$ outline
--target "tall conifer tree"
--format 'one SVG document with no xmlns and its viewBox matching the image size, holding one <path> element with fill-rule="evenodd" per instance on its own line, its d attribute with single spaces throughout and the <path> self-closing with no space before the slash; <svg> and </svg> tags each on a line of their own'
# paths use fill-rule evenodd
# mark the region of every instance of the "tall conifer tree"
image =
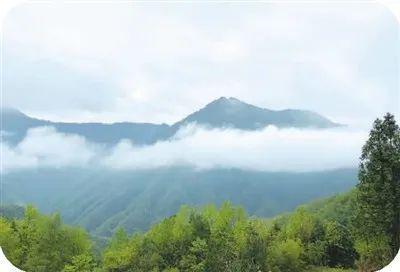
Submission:
<svg viewBox="0 0 400 272">
<path fill-rule="evenodd" d="M 375 121 L 367 142 L 363 147 L 359 172 L 358 197 L 358 208 L 357 221 L 360 234 L 367 240 L 372 237 L 385 235 L 388 238 L 390 245 L 392 257 L 394 257 L 399 249 L 400 243 L 400 130 L 393 115 L 387 113 L 382 120 L 378 119 Z"/>
</svg>

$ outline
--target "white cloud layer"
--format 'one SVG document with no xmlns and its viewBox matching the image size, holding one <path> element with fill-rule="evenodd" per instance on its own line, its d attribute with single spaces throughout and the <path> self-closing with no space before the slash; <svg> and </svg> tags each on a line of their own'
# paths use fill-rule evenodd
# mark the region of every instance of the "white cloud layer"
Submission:
<svg viewBox="0 0 400 272">
<path fill-rule="evenodd" d="M 23 140 L 15 146 L 11 146 L 2 141 L 2 163 L 1 168 L 3 171 L 39 167 L 57 167 L 86 165 L 96 157 L 98 157 L 100 149 L 96 146 L 86 141 L 84 137 L 76 135 L 57 132 L 55 128 L 51 127 L 39 127 L 28 130 L 27 134 Z"/>
<path fill-rule="evenodd" d="M 128 140 L 123 140 L 112 148 L 107 148 L 87 142 L 82 136 L 58 133 L 54 128 L 44 127 L 31 129 L 23 141 L 14 147 L 4 144 L 2 153 L 3 161 L 2 167 L 3 171 L 11 171 L 25 168 L 44 167 L 63 167 L 67 166 L 86 167 L 99 166 L 117 170 L 153 169 L 159 167 L 182 166 L 189 166 L 197 169 L 224 168 L 237 168 L 250 170 L 271 171 L 314 171 L 357 166 L 361 148 L 367 137 L 367 133 L 360 131 L 354 131 L 347 129 L 312 130 L 292 129 L 279 129 L 271 126 L 259 131 L 244 131 L 232 129 L 207 129 L 192 124 L 180 130 L 173 139 L 146 146 L 136 146 Z"/>
</svg>

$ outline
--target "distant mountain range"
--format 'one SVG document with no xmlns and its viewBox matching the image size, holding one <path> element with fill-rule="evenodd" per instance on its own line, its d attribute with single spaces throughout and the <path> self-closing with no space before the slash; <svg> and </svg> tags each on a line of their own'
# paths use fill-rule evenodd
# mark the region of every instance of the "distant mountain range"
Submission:
<svg viewBox="0 0 400 272">
<path fill-rule="evenodd" d="M 59 132 L 77 134 L 83 136 L 90 141 L 108 144 L 114 144 L 118 142 L 122 139 L 129 139 L 138 144 L 151 144 L 161 140 L 165 140 L 171 137 L 183 126 L 189 123 L 195 123 L 212 128 L 221 128 L 226 127 L 247 130 L 256 130 L 261 129 L 269 125 L 273 125 L 281 128 L 285 127 L 302 128 L 316 128 L 321 129 L 342 126 L 312 111 L 290 109 L 277 111 L 261 108 L 241 101 L 235 98 L 230 98 L 222 97 L 208 104 L 203 108 L 191 114 L 182 120 L 172 125 L 162 124 L 123 122 L 109 124 L 101 123 L 76 123 L 54 122 L 32 118 L 15 109 L 6 108 L 2 109 L 3 129 L 6 133 L 2 133 L 5 140 L 14 144 L 22 140 L 29 128 L 41 126 L 54 126 Z"/>
<path fill-rule="evenodd" d="M 345 191 L 354 186 L 357 181 L 357 169 L 339 169 L 328 171 L 301 173 L 253 171 L 227 168 L 204 170 L 198 170 L 187 167 L 170 167 L 147 170 L 115 170 L 98 167 L 84 167 L 70 168 L 66 167 L 46 168 L 41 167 L 1 173 L 3 182 L 2 188 L 3 202 L 7 204 L 34 204 L 43 212 L 60 211 L 67 222 L 83 226 L 93 234 L 101 236 L 110 236 L 117 228 L 122 227 L 131 232 L 148 229 L 149 225 L 175 213 L 182 204 L 201 205 L 208 203 L 219 204 L 227 200 L 245 207 L 251 215 L 272 216 L 292 209 L 300 204 L 318 198 Z M 14 109 L 2 109 L 3 125 L 2 135 L 9 144 L 15 144 L 23 139 L 28 129 L 40 126 L 53 126 L 60 132 L 78 134 L 90 141 L 110 145 L 118 143 L 122 139 L 129 139 L 138 144 L 150 144 L 172 137 L 181 127 L 193 122 L 211 128 L 229 127 L 244 130 L 259 130 L 270 124 L 278 127 L 311 128 L 323 129 L 341 126 L 318 114 L 302 110 L 288 110 L 276 111 L 260 108 L 243 102 L 237 99 L 221 97 L 173 125 L 127 122 L 110 124 L 96 123 L 68 123 L 54 122 L 32 118 Z"/>
</svg>

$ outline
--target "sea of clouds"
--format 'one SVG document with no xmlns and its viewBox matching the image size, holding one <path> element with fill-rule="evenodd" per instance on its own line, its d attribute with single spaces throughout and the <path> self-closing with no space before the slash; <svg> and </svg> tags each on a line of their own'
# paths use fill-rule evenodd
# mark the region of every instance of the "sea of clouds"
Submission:
<svg viewBox="0 0 400 272">
<path fill-rule="evenodd" d="M 367 132 L 345 128 L 339 128 L 320 130 L 287 128 L 282 130 L 272 126 L 256 131 L 246 131 L 235 129 L 210 129 L 193 124 L 189 125 L 179 130 L 173 138 L 150 145 L 137 145 L 126 138 L 112 147 L 87 141 L 84 137 L 78 135 L 61 133 L 52 127 L 39 127 L 30 129 L 23 140 L 16 145 L 11 145 L 6 142 L 1 143 L 1 169 L 2 173 L 24 169 L 36 168 L 87 167 L 104 167 L 117 170 L 152 169 L 161 167 L 184 166 L 193 167 L 197 169 L 224 168 L 237 168 L 249 170 L 268 171 L 316 171 L 352 167 L 356 167 L 362 146 L 368 136 Z"/>
</svg>

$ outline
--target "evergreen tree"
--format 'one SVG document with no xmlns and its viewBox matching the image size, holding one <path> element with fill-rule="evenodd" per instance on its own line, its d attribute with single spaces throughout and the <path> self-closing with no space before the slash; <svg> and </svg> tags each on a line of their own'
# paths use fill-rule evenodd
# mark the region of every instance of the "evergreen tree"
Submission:
<svg viewBox="0 0 400 272">
<path fill-rule="evenodd" d="M 362 150 L 361 161 L 359 171 L 359 179 L 357 199 L 358 210 L 355 222 L 360 236 L 367 242 L 372 237 L 385 235 L 388 239 L 392 257 L 394 257 L 399 249 L 400 243 L 400 131 L 393 115 L 387 113 L 383 120 L 377 119 L 374 123 L 373 128 L 370 133 L 369 138 Z"/>
</svg>

